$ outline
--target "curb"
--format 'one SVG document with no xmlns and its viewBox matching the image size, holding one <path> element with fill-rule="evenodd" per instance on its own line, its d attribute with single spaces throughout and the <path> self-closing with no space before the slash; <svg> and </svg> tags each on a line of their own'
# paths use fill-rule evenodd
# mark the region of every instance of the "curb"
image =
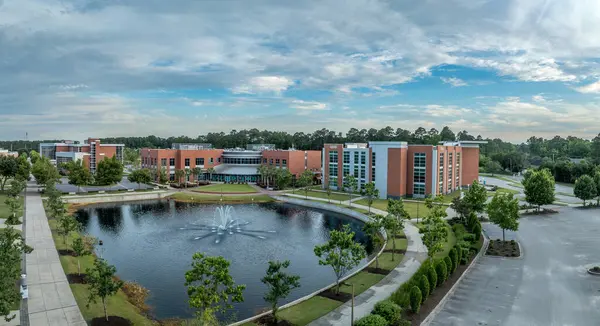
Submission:
<svg viewBox="0 0 600 326">
<path fill-rule="evenodd" d="M 467 268 L 451 288 L 437 305 L 425 319 L 421 322 L 420 326 L 428 326 L 433 320 L 445 305 L 449 299 L 451 295 L 455 292 L 458 286 L 463 279 L 469 272 L 478 260 L 479 261 L 484 254 L 487 250 L 489 243 L 489 239 L 486 234 L 482 231 L 482 235 L 484 238 L 484 242 L 479 252 L 476 257 L 472 260 L 470 264 Z"/>
</svg>

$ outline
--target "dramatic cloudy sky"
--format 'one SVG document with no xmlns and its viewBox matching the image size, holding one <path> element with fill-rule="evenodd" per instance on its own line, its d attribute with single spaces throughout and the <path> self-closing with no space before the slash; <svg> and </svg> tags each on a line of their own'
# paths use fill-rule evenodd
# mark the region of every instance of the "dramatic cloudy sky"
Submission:
<svg viewBox="0 0 600 326">
<path fill-rule="evenodd" d="M 323 127 L 345 132 L 351 127 L 363 128 L 392 126 L 410 129 L 449 126 L 488 136 L 521 141 L 534 134 L 543 136 L 572 135 L 592 137 L 600 132 L 600 0 L 343 0 L 290 1 L 270 0 L 0 0 L 0 139 L 23 138 L 26 130 L 31 138 L 83 138 L 87 136 L 174 135 L 197 135 L 205 132 L 258 127 L 286 131 L 311 131 Z"/>
</svg>

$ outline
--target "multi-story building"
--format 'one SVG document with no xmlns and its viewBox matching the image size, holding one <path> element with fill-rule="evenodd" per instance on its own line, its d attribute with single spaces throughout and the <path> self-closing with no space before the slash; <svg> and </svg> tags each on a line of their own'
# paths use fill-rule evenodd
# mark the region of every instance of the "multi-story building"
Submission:
<svg viewBox="0 0 600 326">
<path fill-rule="evenodd" d="M 351 175 L 357 179 L 358 188 L 362 189 L 365 184 L 373 181 L 380 194 L 380 198 L 421 197 L 428 195 L 447 194 L 469 185 L 478 178 L 479 154 L 479 144 L 484 142 L 472 141 L 446 142 L 437 145 L 410 145 L 405 142 L 370 142 L 366 144 L 325 144 L 322 152 L 323 168 L 323 185 L 339 190 L 344 189 L 345 177 Z"/>
<path fill-rule="evenodd" d="M 98 163 L 105 158 L 111 158 L 115 155 L 119 161 L 123 162 L 123 156 L 124 144 L 102 144 L 99 138 L 89 138 L 82 144 L 76 143 L 72 141 L 64 141 L 60 143 L 40 143 L 39 150 L 41 156 L 49 158 L 53 163 L 58 164 L 81 159 L 90 172 L 95 173 Z"/>
<path fill-rule="evenodd" d="M 1 149 L 0 147 L 0 157 L 3 156 L 18 157 L 18 152 L 14 151 L 10 151 L 6 149 Z"/>
<path fill-rule="evenodd" d="M 305 170 L 310 170 L 320 175 L 321 164 L 319 151 L 281 150 L 274 149 L 274 145 L 264 144 L 256 144 L 248 145 L 247 149 L 213 149 L 210 144 L 173 144 L 172 149 L 158 149 L 142 148 L 141 153 L 142 167 L 151 169 L 156 171 L 157 178 L 161 169 L 165 169 L 171 181 L 175 181 L 175 171 L 188 169 L 192 170 L 197 167 L 202 169 L 202 174 L 186 176 L 188 182 L 192 179 L 231 182 L 255 182 L 259 180 L 258 168 L 261 164 L 275 167 L 288 169 L 293 175 L 297 176 Z"/>
</svg>

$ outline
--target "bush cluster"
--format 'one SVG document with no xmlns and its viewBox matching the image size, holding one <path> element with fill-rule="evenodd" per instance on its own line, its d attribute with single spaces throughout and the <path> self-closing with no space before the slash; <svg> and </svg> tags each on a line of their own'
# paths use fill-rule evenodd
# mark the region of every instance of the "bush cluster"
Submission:
<svg viewBox="0 0 600 326">
<path fill-rule="evenodd" d="M 413 286 L 410 293 L 410 306 L 411 310 L 415 313 L 419 312 L 422 300 L 422 294 L 418 286 Z"/>
<path fill-rule="evenodd" d="M 431 289 L 429 281 L 426 275 L 421 275 L 419 278 L 419 283 L 418 285 L 421 290 L 422 294 L 422 301 L 424 302 L 427 298 L 431 292 Z"/>
<path fill-rule="evenodd" d="M 377 303 L 374 308 L 371 314 L 378 315 L 382 317 L 386 320 L 388 324 L 393 325 L 397 325 L 402 318 L 401 317 L 402 310 L 400 306 L 390 301 L 382 301 Z"/>
<path fill-rule="evenodd" d="M 359 326 L 388 326 L 388 322 L 381 316 L 374 314 L 370 314 L 358 320 L 354 325 Z"/>
<path fill-rule="evenodd" d="M 443 260 L 439 260 L 436 265 L 437 279 L 437 287 L 441 286 L 446 280 L 447 278 L 447 268 L 445 263 Z"/>
</svg>

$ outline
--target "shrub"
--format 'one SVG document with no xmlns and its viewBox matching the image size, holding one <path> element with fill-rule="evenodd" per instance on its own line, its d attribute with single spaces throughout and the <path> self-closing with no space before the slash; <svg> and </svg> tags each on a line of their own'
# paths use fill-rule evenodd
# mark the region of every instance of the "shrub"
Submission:
<svg viewBox="0 0 600 326">
<path fill-rule="evenodd" d="M 462 224 L 458 223 L 453 225 L 452 228 L 454 232 L 458 237 L 459 234 L 463 234 L 466 233 L 465 226 Z"/>
<path fill-rule="evenodd" d="M 438 275 L 435 269 L 431 264 L 428 268 L 427 272 L 427 276 L 430 286 L 430 292 L 431 294 L 436 287 L 438 283 Z"/>
<path fill-rule="evenodd" d="M 452 265 L 452 272 L 453 274 L 458 265 L 458 256 L 456 248 L 452 248 L 449 253 L 449 255 Z"/>
<path fill-rule="evenodd" d="M 424 302 L 427 298 L 430 293 L 431 288 L 430 285 L 429 281 L 426 275 L 421 275 L 419 278 L 419 285 L 418 285 L 421 291 L 422 295 L 422 301 Z"/>
<path fill-rule="evenodd" d="M 400 306 L 390 301 L 382 301 L 377 303 L 371 313 L 375 315 L 378 315 L 382 317 L 391 325 L 396 325 L 401 319 L 401 314 L 402 310 Z"/>
<path fill-rule="evenodd" d="M 444 261 L 446 265 L 448 277 L 452 274 L 454 270 L 452 262 L 450 257 L 448 256 L 447 255 L 444 259 Z"/>
<path fill-rule="evenodd" d="M 447 278 L 447 268 L 445 262 L 442 260 L 438 262 L 436 266 L 437 277 L 437 286 L 439 287 Z"/>
<path fill-rule="evenodd" d="M 473 231 L 473 232 L 475 236 L 475 240 L 478 241 L 479 241 L 481 236 L 482 230 L 481 223 L 478 223 L 475 227 Z"/>
<path fill-rule="evenodd" d="M 456 250 L 457 256 L 457 262 L 460 263 L 462 258 L 462 250 L 460 246 L 455 246 L 454 249 Z"/>
<path fill-rule="evenodd" d="M 411 309 L 414 313 L 418 313 L 419 312 L 422 299 L 422 294 L 418 286 L 413 286 L 410 293 L 410 305 Z"/>
<path fill-rule="evenodd" d="M 479 222 L 475 213 L 471 213 L 468 218 L 467 221 L 467 230 L 471 232 L 472 232 L 476 224 L 480 223 Z"/>
<path fill-rule="evenodd" d="M 145 303 L 147 298 L 149 294 L 149 290 L 145 288 L 139 284 L 134 282 L 125 282 L 122 288 L 123 292 L 126 294 L 128 301 L 145 313 L 149 311 L 150 307 Z"/>
<path fill-rule="evenodd" d="M 463 236 L 463 240 L 465 241 L 472 242 L 470 243 L 475 242 L 476 237 L 475 234 L 469 233 L 468 233 Z M 477 226 L 477 224 L 475 227 L 476 230 Z"/>
<path fill-rule="evenodd" d="M 370 314 L 360 319 L 354 323 L 354 325 L 359 326 L 387 326 L 388 322 L 381 316 L 374 314 Z"/>
<path fill-rule="evenodd" d="M 398 322 L 397 326 L 410 326 L 412 325 L 411 321 L 407 320 L 405 320 L 403 319 Z"/>
</svg>

